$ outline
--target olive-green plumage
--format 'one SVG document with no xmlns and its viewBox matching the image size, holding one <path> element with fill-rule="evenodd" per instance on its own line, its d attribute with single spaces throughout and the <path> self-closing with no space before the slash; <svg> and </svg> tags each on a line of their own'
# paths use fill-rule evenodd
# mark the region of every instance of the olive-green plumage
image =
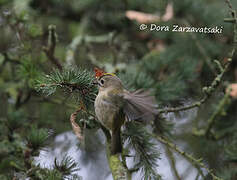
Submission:
<svg viewBox="0 0 237 180">
<path fill-rule="evenodd" d="M 132 93 L 126 90 L 123 86 L 121 80 L 116 76 L 108 74 L 98 77 L 97 82 L 99 86 L 99 92 L 96 98 L 95 103 L 95 112 L 98 119 L 103 126 L 109 130 L 110 130 L 112 138 L 111 143 L 111 153 L 114 154 L 122 152 L 122 147 L 120 135 L 120 130 L 125 120 L 133 120 L 144 121 L 146 122 L 153 119 L 158 112 L 156 103 L 155 102 L 154 97 L 149 95 L 149 93 L 142 90 L 139 90 Z"/>
</svg>

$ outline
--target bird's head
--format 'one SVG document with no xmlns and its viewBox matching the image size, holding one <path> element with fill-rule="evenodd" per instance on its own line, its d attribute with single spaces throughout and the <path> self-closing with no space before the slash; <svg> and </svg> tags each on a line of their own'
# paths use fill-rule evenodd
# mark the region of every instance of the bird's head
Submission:
<svg viewBox="0 0 237 180">
<path fill-rule="evenodd" d="M 94 71 L 95 71 L 96 83 L 99 87 L 99 91 L 103 91 L 107 89 L 117 89 L 119 90 L 123 88 L 122 82 L 121 81 L 115 74 L 111 73 L 106 73 L 101 70 L 97 68 L 95 68 Z"/>
</svg>

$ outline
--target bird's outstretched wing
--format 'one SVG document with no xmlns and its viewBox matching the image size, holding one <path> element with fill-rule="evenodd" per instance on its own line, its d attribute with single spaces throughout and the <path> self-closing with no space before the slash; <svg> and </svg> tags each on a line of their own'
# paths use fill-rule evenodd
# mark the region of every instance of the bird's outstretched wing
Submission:
<svg viewBox="0 0 237 180">
<path fill-rule="evenodd" d="M 125 90 L 124 95 L 124 112 L 128 120 L 136 120 L 146 122 L 152 121 L 158 113 L 158 107 L 156 103 L 155 98 L 154 96 L 151 96 L 149 91 L 145 91 L 141 89 L 134 92 L 130 92 Z"/>
</svg>

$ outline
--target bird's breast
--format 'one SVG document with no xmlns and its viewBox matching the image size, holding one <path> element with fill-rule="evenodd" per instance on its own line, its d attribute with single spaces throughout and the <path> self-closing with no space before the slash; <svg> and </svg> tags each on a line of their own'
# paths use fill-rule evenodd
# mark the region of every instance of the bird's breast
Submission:
<svg viewBox="0 0 237 180">
<path fill-rule="evenodd" d="M 111 130 L 112 128 L 114 118 L 119 110 L 119 107 L 115 106 L 117 105 L 113 103 L 113 99 L 112 99 L 104 92 L 100 92 L 97 96 L 95 100 L 95 112 L 98 119 L 102 125 L 104 125 L 107 129 Z"/>
</svg>

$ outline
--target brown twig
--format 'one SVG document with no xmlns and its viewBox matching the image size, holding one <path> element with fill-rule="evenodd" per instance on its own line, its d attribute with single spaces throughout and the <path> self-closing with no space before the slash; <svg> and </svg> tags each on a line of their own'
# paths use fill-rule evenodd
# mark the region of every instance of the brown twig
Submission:
<svg viewBox="0 0 237 180">
<path fill-rule="evenodd" d="M 236 10 L 234 10 L 232 5 L 230 1 L 231 0 L 225 0 L 226 3 L 229 9 L 230 15 L 231 13 L 232 18 L 228 18 L 224 19 L 225 22 L 229 22 L 234 24 L 234 45 L 233 52 L 235 52 L 237 41 L 237 19 Z"/>
<path fill-rule="evenodd" d="M 232 11 L 233 13 L 233 7 L 230 1 L 231 0 L 225 0 L 226 3 L 231 13 Z"/>
<path fill-rule="evenodd" d="M 84 139 L 83 132 L 80 126 L 75 122 L 77 114 L 84 108 L 82 107 L 81 107 L 73 113 L 71 114 L 70 119 L 73 130 L 76 135 L 81 142 L 84 142 Z"/>
<path fill-rule="evenodd" d="M 58 69 L 62 70 L 62 66 L 59 62 L 59 59 L 54 56 L 55 49 L 56 45 L 57 38 L 55 30 L 57 28 L 53 25 L 50 25 L 49 28 L 48 42 L 47 47 L 43 47 L 43 51 L 44 51 L 48 58 Z"/>
<path fill-rule="evenodd" d="M 26 92 L 26 95 L 24 99 L 23 96 L 23 92 L 21 89 L 18 91 L 17 98 L 15 105 L 15 108 L 18 109 L 23 105 L 27 103 L 30 99 L 32 94 L 32 90 L 28 90 L 30 91 Z"/>
<path fill-rule="evenodd" d="M 17 65 L 21 64 L 21 62 L 17 60 L 13 59 L 10 58 L 6 52 L 4 52 L 3 55 L 5 59 L 4 60 L 4 61 L 12 63 Z"/>
</svg>

